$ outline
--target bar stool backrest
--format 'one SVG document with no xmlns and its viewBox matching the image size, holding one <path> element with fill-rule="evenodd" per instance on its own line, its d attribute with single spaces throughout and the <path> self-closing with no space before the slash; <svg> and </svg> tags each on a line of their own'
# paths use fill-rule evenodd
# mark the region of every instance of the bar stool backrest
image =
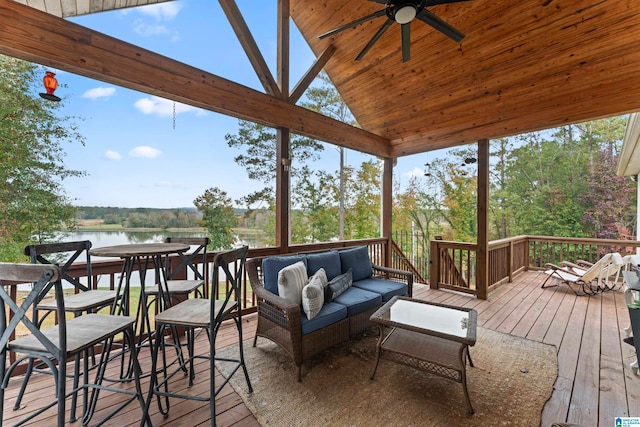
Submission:
<svg viewBox="0 0 640 427">
<path fill-rule="evenodd" d="M 78 241 L 57 243 L 45 244 L 29 245 L 24 248 L 24 254 L 30 257 L 32 264 L 52 264 L 60 266 L 62 280 L 69 283 L 78 291 L 84 292 L 92 289 L 92 279 L 91 261 L 89 251 L 92 245 L 91 241 L 87 240 L 83 241 Z M 79 279 L 71 276 L 68 271 L 72 264 L 84 253 L 86 261 L 86 271 L 87 285 L 83 284 Z M 61 266 L 61 256 L 68 256 L 68 258 Z"/>
<path fill-rule="evenodd" d="M 54 265 L 41 265 L 0 263 L 0 297 L 4 301 L 0 308 L 0 349 L 2 356 L 0 369 L 4 377 L 4 369 L 6 361 L 7 345 L 13 339 L 13 335 L 19 325 L 23 324 L 35 338 L 43 344 L 51 355 L 62 364 L 66 364 L 66 319 L 64 313 L 64 300 L 62 296 L 61 272 L 60 268 Z M 29 317 L 28 311 L 33 309 L 36 303 L 42 299 L 43 295 L 41 295 L 53 286 L 55 290 L 55 295 L 58 307 L 57 311 L 59 322 L 58 335 L 59 345 L 54 345 L 40 330 Z M 19 307 L 6 291 L 5 286 L 15 286 L 19 284 L 32 282 L 32 289 Z"/>
<path fill-rule="evenodd" d="M 169 270 L 170 262 L 165 262 L 165 265 L 168 270 L 166 276 L 166 280 L 172 280 L 180 278 L 182 276 L 186 279 L 199 280 L 206 281 L 206 272 L 208 268 L 207 253 L 207 247 L 211 240 L 207 237 L 183 238 L 167 237 L 164 243 L 180 243 L 190 245 L 193 249 L 187 252 L 183 252 L 179 253 L 181 260 L 179 265 Z M 208 286 L 205 286 L 205 298 L 207 295 Z"/>
<path fill-rule="evenodd" d="M 240 317 L 241 310 L 239 305 L 241 296 L 240 288 L 243 277 L 244 266 L 248 252 L 248 246 L 243 246 L 236 249 L 217 253 L 214 260 L 212 280 L 215 291 L 220 281 L 220 276 L 219 271 L 222 269 L 226 283 L 230 285 L 223 301 L 222 305 L 215 309 L 215 303 L 211 305 L 211 313 L 212 325 L 218 324 L 224 320 L 225 314 L 228 314 L 231 305 L 238 306 L 238 317 Z M 215 312 L 218 313 L 216 318 Z"/>
</svg>

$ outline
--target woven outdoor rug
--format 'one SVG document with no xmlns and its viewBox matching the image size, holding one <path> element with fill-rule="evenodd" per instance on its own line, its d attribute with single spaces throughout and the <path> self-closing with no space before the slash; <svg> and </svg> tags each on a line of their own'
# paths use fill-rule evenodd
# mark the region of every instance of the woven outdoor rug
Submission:
<svg viewBox="0 0 640 427">
<path fill-rule="evenodd" d="M 556 347 L 478 327 L 477 344 L 469 349 L 475 367 L 467 367 L 467 380 L 471 401 L 475 411 L 474 415 L 468 415 L 461 384 L 386 360 L 381 360 L 373 381 L 369 379 L 375 360 L 375 346 L 378 333 L 370 332 L 357 339 L 326 351 L 304 364 L 302 383 L 297 383 L 295 365 L 277 346 L 267 339 L 258 338 L 258 348 L 253 348 L 248 340 L 245 346 L 245 358 L 254 391 L 249 395 L 241 369 L 232 378 L 231 383 L 262 426 L 527 426 L 539 426 L 542 409 L 552 392 L 557 373 Z M 217 351 L 217 356 L 233 356 L 237 351 L 237 345 Z M 219 361 L 218 368 L 228 374 L 229 367 Z"/>
</svg>

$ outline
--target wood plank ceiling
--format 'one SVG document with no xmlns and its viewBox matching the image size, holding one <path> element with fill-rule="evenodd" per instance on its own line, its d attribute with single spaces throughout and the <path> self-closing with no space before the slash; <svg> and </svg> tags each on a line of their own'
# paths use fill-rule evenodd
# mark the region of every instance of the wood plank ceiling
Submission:
<svg viewBox="0 0 640 427">
<path fill-rule="evenodd" d="M 27 5 L 56 16 L 64 18 L 88 14 L 132 7 L 141 6 L 164 2 L 172 0 L 14 0 L 17 2 Z"/>
<path fill-rule="evenodd" d="M 381 17 L 321 40 L 316 36 L 385 7 L 377 1 L 355 0 L 290 0 L 292 18 L 318 57 L 333 43 L 335 51 L 324 67 L 366 133 L 348 132 L 336 124 L 339 136 L 333 135 L 322 121 L 304 112 L 295 113 L 277 97 L 255 93 L 210 75 L 183 67 L 126 44 L 113 48 L 140 67 L 140 73 L 132 74 L 115 62 L 109 63 L 108 55 L 93 45 L 94 40 L 107 40 L 86 30 L 81 38 L 75 26 L 46 22 L 48 35 L 53 37 L 57 30 L 67 31 L 64 43 L 74 43 L 83 49 L 83 58 L 65 57 L 64 52 L 43 53 L 34 46 L 37 40 L 7 18 L 4 31 L 15 26 L 16 37 L 0 38 L 0 51 L 45 64 L 50 64 L 94 78 L 100 78 L 140 90 L 147 84 L 148 92 L 213 110 L 271 125 L 290 127 L 294 131 L 385 157 L 395 157 L 510 135 L 640 110 L 640 48 L 640 2 L 635 0 L 472 0 L 428 7 L 430 11 L 467 35 L 458 44 L 417 19 L 411 23 L 411 60 L 405 63 L 401 62 L 399 25 L 393 24 L 360 62 L 353 60 L 387 18 Z M 225 97 L 196 95 L 205 81 L 221 82 L 218 91 L 228 90 L 261 103 L 268 97 L 271 110 L 268 115 L 240 104 L 230 109 Z M 78 11 L 155 2 L 142 0 L 21 0 L 26 4 L 43 9 L 53 4 L 70 5 Z M 152 79 L 141 81 L 142 70 L 153 69 L 163 73 L 182 73 L 190 85 L 154 87 Z M 40 28 L 45 22 L 35 15 L 27 17 Z M 6 0 L 0 1 L 9 10 Z"/>
<path fill-rule="evenodd" d="M 394 23 L 360 62 L 353 60 L 387 18 L 382 17 L 319 41 L 318 35 L 385 7 L 373 1 L 325 0 L 321 1 L 291 0 L 291 16 L 317 56 L 331 43 L 338 49 L 325 68 L 362 128 L 391 140 L 393 156 L 401 156 L 475 141 L 485 138 L 489 139 L 640 110 L 640 3 L 636 0 L 474 0 L 430 7 L 430 11 L 467 35 L 458 44 L 416 19 L 411 24 L 411 60 L 405 63 L 401 62 L 399 25 Z"/>
</svg>

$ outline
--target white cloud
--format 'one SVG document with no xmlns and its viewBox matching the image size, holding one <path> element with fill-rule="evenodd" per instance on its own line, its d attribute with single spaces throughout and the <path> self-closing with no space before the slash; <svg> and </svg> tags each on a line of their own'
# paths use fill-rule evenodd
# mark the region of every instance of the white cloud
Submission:
<svg viewBox="0 0 640 427">
<path fill-rule="evenodd" d="M 128 153 L 133 157 L 154 158 L 159 156 L 163 153 L 161 151 L 152 147 L 146 146 L 137 146 Z"/>
<path fill-rule="evenodd" d="M 163 117 L 169 117 L 173 115 L 174 103 L 173 101 L 155 96 L 148 98 L 142 98 L 134 103 L 135 108 L 144 114 L 148 115 L 151 114 Z M 175 109 L 176 115 L 181 113 L 194 112 L 199 116 L 206 115 L 201 109 L 177 102 L 175 104 Z"/>
<path fill-rule="evenodd" d="M 176 2 L 167 2 L 165 3 L 159 3 L 142 7 L 137 8 L 136 10 L 145 15 L 151 16 L 157 19 L 157 20 L 168 21 L 175 19 L 175 18 L 182 8 L 183 4 Z"/>
<path fill-rule="evenodd" d="M 134 29 L 133 27 L 134 32 L 144 37 L 161 36 L 166 35 L 170 35 L 171 31 L 163 25 L 150 25 L 138 20 L 134 24 Z"/>
<path fill-rule="evenodd" d="M 123 157 L 122 156 L 119 152 L 111 150 L 107 150 L 104 155 L 104 157 L 110 160 L 119 160 Z"/>
<path fill-rule="evenodd" d="M 416 177 L 420 177 L 424 176 L 425 171 L 422 169 L 416 167 L 412 170 L 405 173 L 404 175 L 409 178 Z"/>
<path fill-rule="evenodd" d="M 116 89 L 112 87 L 98 87 L 96 88 L 90 89 L 84 92 L 81 96 L 83 98 L 95 99 L 102 98 L 108 98 L 115 94 Z"/>
</svg>

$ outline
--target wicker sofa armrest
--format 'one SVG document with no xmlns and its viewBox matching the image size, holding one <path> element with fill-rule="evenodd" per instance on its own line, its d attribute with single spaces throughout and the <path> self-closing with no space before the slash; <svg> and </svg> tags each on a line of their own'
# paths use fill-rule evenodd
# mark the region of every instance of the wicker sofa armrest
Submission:
<svg viewBox="0 0 640 427">
<path fill-rule="evenodd" d="M 393 268 L 380 266 L 373 264 L 373 273 L 374 277 L 378 277 L 399 282 L 406 283 L 408 287 L 408 296 L 412 298 L 413 288 L 413 284 L 414 278 L 412 273 L 407 271 Z"/>
<path fill-rule="evenodd" d="M 263 280 L 261 274 L 261 258 L 255 258 L 247 261 L 245 265 L 251 287 L 258 301 L 259 312 L 262 304 L 263 313 L 260 314 L 267 317 L 271 320 L 285 329 L 289 330 L 292 336 L 301 336 L 301 307 L 298 305 L 271 292 L 264 287 Z"/>
</svg>

